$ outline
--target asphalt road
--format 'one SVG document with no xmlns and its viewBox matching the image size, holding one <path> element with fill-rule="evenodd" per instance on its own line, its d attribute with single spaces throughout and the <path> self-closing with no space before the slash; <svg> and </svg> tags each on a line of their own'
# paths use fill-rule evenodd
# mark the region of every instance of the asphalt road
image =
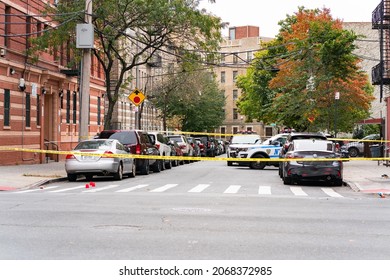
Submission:
<svg viewBox="0 0 390 280">
<path fill-rule="evenodd" d="M 241 167 L 227 167 L 225 162 L 196 162 L 159 173 L 116 181 L 109 179 L 97 179 L 95 188 L 85 189 L 85 180 L 73 183 L 63 182 L 27 192 L 0 192 L 0 259 L 30 260 L 83 259 L 186 260 L 221 259 L 312 260 L 340 259 L 359 260 L 390 259 L 390 204 L 387 200 L 355 192 L 346 187 L 332 187 L 312 185 L 285 187 L 277 174 L 277 169 L 269 167 L 262 171 Z"/>
</svg>

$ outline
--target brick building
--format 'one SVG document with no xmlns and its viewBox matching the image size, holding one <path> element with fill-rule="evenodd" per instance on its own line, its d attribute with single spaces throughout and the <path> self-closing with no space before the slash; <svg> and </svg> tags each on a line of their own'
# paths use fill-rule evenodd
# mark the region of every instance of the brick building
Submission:
<svg viewBox="0 0 390 280">
<path fill-rule="evenodd" d="M 222 60 L 219 66 L 215 71 L 221 90 L 224 92 L 226 100 L 225 111 L 225 119 L 223 124 L 217 132 L 224 134 L 234 134 L 241 131 L 254 131 L 264 138 L 269 137 L 275 134 L 275 128 L 270 125 L 266 125 L 260 120 L 254 120 L 251 122 L 247 122 L 244 116 L 239 114 L 237 109 L 236 102 L 241 94 L 241 90 L 237 88 L 235 82 L 237 75 L 245 75 L 251 61 L 254 57 L 254 53 L 261 48 L 261 42 L 267 42 L 273 38 L 259 37 L 259 27 L 253 26 L 242 26 L 238 27 L 233 27 L 229 28 L 229 37 L 225 39 L 221 45 Z"/>
<path fill-rule="evenodd" d="M 54 4 L 55 0 L 46 1 L 10 0 L 0 0 L 0 120 L 0 146 L 27 149 L 54 150 L 70 150 L 78 142 L 79 122 L 79 104 L 80 96 L 78 71 L 71 71 L 66 66 L 72 60 L 72 56 L 66 46 L 59 46 L 52 54 L 46 53 L 41 53 L 37 62 L 31 62 L 25 51 L 30 47 L 29 39 L 33 36 L 38 36 L 53 24 L 49 19 L 41 15 L 45 4 L 49 3 Z M 92 56 L 90 92 L 89 119 L 89 135 L 94 135 L 103 129 L 104 105 L 104 75 L 95 58 Z M 0 151 L 1 157 L 0 165 L 44 163 L 47 159 L 45 153 L 36 153 L 16 151 Z M 51 158 L 58 160 L 57 155 L 47 155 Z"/>
</svg>

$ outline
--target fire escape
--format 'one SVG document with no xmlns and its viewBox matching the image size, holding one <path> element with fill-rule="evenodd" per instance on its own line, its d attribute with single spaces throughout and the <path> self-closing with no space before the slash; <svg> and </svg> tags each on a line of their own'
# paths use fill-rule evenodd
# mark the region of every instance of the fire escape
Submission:
<svg viewBox="0 0 390 280">
<path fill-rule="evenodd" d="M 390 85 L 390 0 L 382 0 L 381 2 L 372 13 L 372 28 L 379 30 L 380 50 L 380 63 L 372 68 L 372 85 L 380 85 L 380 101 L 382 101 L 383 95 L 383 89 L 385 85 Z"/>
</svg>

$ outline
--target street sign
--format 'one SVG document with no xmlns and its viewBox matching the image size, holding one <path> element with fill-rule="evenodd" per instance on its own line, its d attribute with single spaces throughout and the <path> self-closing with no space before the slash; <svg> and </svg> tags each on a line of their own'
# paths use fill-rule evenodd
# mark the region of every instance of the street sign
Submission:
<svg viewBox="0 0 390 280">
<path fill-rule="evenodd" d="M 128 99 L 136 106 L 138 106 L 144 101 L 145 97 L 145 96 L 140 90 L 136 89 L 128 96 Z"/>
</svg>

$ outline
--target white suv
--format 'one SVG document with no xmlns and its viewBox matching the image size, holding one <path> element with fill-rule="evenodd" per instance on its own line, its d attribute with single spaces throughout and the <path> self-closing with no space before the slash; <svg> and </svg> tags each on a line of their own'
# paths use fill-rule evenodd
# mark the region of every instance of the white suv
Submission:
<svg viewBox="0 0 390 280">
<path fill-rule="evenodd" d="M 155 141 L 155 145 L 156 145 L 160 153 L 160 156 L 172 156 L 172 151 L 171 147 L 167 144 L 168 142 L 168 138 L 161 133 L 159 132 L 148 132 L 151 138 Z M 161 162 L 161 168 L 162 170 L 167 169 L 171 169 L 172 167 L 172 161 L 163 159 Z"/>
<path fill-rule="evenodd" d="M 260 145 L 262 141 L 260 136 L 256 134 L 242 134 L 238 135 L 233 136 L 227 149 L 227 157 L 230 158 L 237 158 L 238 154 L 241 150 L 241 149 L 245 148 L 249 146 Z M 227 161 L 227 166 L 232 166 L 232 165 L 234 161 L 229 161 Z M 241 163 L 238 160 L 237 163 Z"/>
</svg>

